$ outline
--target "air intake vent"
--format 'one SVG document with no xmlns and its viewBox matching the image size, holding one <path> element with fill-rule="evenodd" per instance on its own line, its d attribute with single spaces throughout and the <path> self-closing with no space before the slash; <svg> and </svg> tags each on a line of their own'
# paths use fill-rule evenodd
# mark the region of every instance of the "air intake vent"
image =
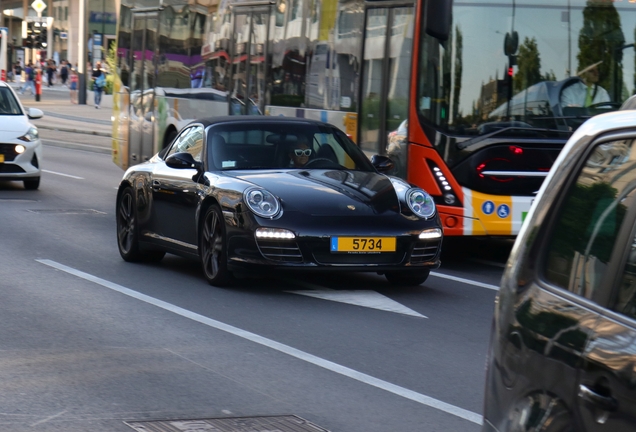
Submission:
<svg viewBox="0 0 636 432">
<path fill-rule="evenodd" d="M 430 262 L 434 261 L 438 254 L 440 249 L 440 240 L 436 239 L 437 240 L 421 241 L 416 243 L 411 254 L 410 262 L 416 264 L 414 263 L 419 263 Z"/>
<path fill-rule="evenodd" d="M 296 242 L 267 240 L 259 239 L 257 243 L 262 255 L 266 258 L 274 261 L 283 262 L 303 262 L 303 258 Z"/>
</svg>

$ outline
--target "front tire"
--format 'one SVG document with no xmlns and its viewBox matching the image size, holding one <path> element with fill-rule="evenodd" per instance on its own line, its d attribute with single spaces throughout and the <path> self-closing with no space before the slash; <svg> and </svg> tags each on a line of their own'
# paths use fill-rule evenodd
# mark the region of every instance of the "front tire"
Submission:
<svg viewBox="0 0 636 432">
<path fill-rule="evenodd" d="M 38 177 L 39 178 L 28 180 L 24 180 L 23 183 L 26 190 L 37 190 L 39 187 L 40 182 L 40 178 Z"/>
<path fill-rule="evenodd" d="M 225 224 L 220 208 L 214 204 L 206 210 L 202 225 L 200 231 L 200 237 L 199 241 L 200 255 L 204 275 L 209 284 L 218 287 L 229 285 L 232 279 L 232 275 L 227 268 L 227 246 Z"/>
<path fill-rule="evenodd" d="M 430 271 L 423 271 L 421 272 L 388 272 L 384 275 L 390 283 L 395 285 L 402 286 L 415 286 L 420 285 L 425 282 L 429 275 Z"/>
<path fill-rule="evenodd" d="M 137 217 L 136 217 L 134 192 L 132 188 L 128 187 L 122 191 L 118 200 L 116 211 L 117 241 L 120 254 L 123 259 L 128 262 L 138 262 L 142 261 L 153 262 L 159 262 L 164 256 L 166 252 L 160 251 L 142 251 L 139 246 Z"/>
</svg>

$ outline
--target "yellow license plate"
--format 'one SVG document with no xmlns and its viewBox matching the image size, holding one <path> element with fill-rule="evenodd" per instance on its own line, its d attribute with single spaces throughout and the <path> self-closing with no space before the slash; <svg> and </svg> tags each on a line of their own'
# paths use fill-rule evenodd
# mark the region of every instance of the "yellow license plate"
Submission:
<svg viewBox="0 0 636 432">
<path fill-rule="evenodd" d="M 396 252 L 396 239 L 393 237 L 331 237 L 331 252 L 357 252 L 361 253 L 378 252 Z"/>
<path fill-rule="evenodd" d="M 5 162 L 5 158 L 4 154 L 0 154 L 0 163 L 4 163 Z"/>
</svg>

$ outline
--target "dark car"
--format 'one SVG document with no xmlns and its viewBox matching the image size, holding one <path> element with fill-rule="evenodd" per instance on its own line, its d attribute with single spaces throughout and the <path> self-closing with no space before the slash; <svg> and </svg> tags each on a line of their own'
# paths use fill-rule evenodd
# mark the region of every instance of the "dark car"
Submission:
<svg viewBox="0 0 636 432">
<path fill-rule="evenodd" d="M 183 129 L 170 146 L 145 163 L 134 166 L 126 171 L 117 193 L 117 238 L 121 256 L 127 261 L 160 260 L 166 252 L 201 260 L 206 279 L 213 285 L 228 284 L 235 272 L 245 276 L 255 271 L 276 269 L 362 271 L 384 273 L 389 281 L 400 284 L 421 284 L 427 277 L 430 270 L 438 267 L 442 236 L 442 230 L 433 200 L 426 192 L 399 179 L 378 172 L 391 170 L 393 165 L 388 157 L 374 156 L 373 164 L 346 135 L 333 126 L 309 120 L 259 116 L 218 118 L 195 121 Z"/>
<path fill-rule="evenodd" d="M 489 353 L 485 398 L 484 431 L 624 432 L 636 430 L 636 110 L 599 115 L 585 122 L 570 139 L 551 170 L 541 189 L 511 252 L 502 281 L 495 309 Z"/>
</svg>

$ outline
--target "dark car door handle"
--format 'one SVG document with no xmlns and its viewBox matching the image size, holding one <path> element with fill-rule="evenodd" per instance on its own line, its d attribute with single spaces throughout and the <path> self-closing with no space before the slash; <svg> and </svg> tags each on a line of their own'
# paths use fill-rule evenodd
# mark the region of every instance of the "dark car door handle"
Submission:
<svg viewBox="0 0 636 432">
<path fill-rule="evenodd" d="M 598 406 L 605 411 L 616 411 L 618 407 L 618 402 L 613 397 L 609 396 L 604 396 L 594 391 L 585 385 L 581 384 L 579 387 L 578 396 L 584 400 L 594 404 Z"/>
<path fill-rule="evenodd" d="M 152 184 L 152 188 L 155 190 L 159 190 L 161 186 L 161 183 L 159 181 L 155 180 L 153 180 Z"/>
</svg>

